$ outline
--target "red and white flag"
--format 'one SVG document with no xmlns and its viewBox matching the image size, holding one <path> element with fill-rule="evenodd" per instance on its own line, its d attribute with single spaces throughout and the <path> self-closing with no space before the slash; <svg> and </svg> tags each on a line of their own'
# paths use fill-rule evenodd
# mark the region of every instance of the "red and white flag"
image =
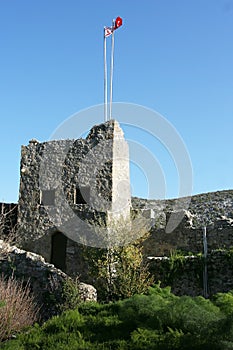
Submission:
<svg viewBox="0 0 233 350">
<path fill-rule="evenodd" d="M 111 35 L 113 31 L 112 28 L 108 27 L 104 27 L 104 36 L 107 37 Z"/>
<path fill-rule="evenodd" d="M 121 25 L 122 27 L 122 18 L 118 16 L 115 21 L 114 26 L 114 30 L 120 27 Z"/>
<path fill-rule="evenodd" d="M 112 27 L 104 27 L 104 36 L 105 38 L 110 36 L 111 34 L 112 36 L 113 31 L 114 31 L 120 27 L 121 25 L 122 27 L 122 18 L 118 16 L 113 22 L 113 23 Z"/>
</svg>

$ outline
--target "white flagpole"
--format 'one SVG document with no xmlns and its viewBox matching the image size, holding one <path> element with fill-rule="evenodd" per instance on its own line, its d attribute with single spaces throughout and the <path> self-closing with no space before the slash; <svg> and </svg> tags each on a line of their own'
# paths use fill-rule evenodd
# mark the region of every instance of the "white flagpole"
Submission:
<svg viewBox="0 0 233 350">
<path fill-rule="evenodd" d="M 112 103 L 113 87 L 113 74 L 114 58 L 114 25 L 115 21 L 113 19 L 112 26 L 112 40 L 111 57 L 110 80 L 110 99 L 109 116 L 109 120 L 112 119 Z"/>
<path fill-rule="evenodd" d="M 104 30 L 104 120 L 106 123 L 107 119 L 107 60 L 106 49 L 106 45 L 105 28 Z"/>
</svg>

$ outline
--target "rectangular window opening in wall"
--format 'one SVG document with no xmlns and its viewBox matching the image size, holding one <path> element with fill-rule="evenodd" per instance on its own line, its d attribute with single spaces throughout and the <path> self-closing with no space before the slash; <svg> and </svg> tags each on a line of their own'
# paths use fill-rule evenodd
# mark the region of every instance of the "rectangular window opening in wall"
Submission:
<svg viewBox="0 0 233 350">
<path fill-rule="evenodd" d="M 43 205 L 47 206 L 51 206 L 55 205 L 55 190 L 41 190 L 40 195 L 40 204 Z"/>
<path fill-rule="evenodd" d="M 74 192 L 74 204 L 85 204 L 89 203 L 90 197 L 90 187 L 88 186 L 79 186 L 81 187 L 76 188 Z"/>
</svg>

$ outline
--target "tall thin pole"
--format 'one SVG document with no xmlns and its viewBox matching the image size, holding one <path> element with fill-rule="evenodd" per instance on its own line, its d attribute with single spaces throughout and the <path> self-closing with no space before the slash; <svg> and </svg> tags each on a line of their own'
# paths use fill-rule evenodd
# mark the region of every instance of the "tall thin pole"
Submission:
<svg viewBox="0 0 233 350">
<path fill-rule="evenodd" d="M 107 60 L 106 47 L 106 43 L 105 28 L 104 30 L 104 120 L 106 123 L 107 119 Z"/>
<path fill-rule="evenodd" d="M 204 226 L 203 229 L 203 238 L 204 256 L 204 262 L 203 279 L 203 293 L 205 298 L 208 298 L 208 279 L 207 262 L 207 256 L 208 252 L 207 241 L 207 237 L 206 226 Z"/>
<path fill-rule="evenodd" d="M 114 29 L 112 32 L 112 39 L 111 56 L 111 60 L 110 77 L 110 99 L 109 116 L 109 120 L 112 119 L 112 103 L 113 87 L 113 75 L 114 59 Z M 112 28 L 114 28 L 114 19 L 112 23 Z"/>
</svg>

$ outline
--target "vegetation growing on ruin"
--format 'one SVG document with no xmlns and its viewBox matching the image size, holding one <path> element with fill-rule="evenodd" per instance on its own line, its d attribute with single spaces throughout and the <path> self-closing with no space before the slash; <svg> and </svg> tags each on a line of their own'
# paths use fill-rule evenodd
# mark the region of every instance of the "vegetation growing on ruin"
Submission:
<svg viewBox="0 0 233 350">
<path fill-rule="evenodd" d="M 163 270 L 163 284 L 166 285 L 172 285 L 173 281 L 178 278 L 183 274 L 185 268 L 190 264 L 190 259 L 194 260 L 195 258 L 195 272 L 196 276 L 200 279 L 200 283 L 202 283 L 203 268 L 204 262 L 204 258 L 202 253 L 196 254 L 194 254 L 190 252 L 186 253 L 179 250 L 175 250 L 170 252 L 168 259 L 164 260 L 161 265 L 161 267 Z M 156 275 L 156 270 L 155 273 Z"/>
<path fill-rule="evenodd" d="M 145 219 L 140 217 L 135 224 L 130 223 L 122 218 L 116 221 L 112 221 L 111 225 L 108 229 L 109 241 L 107 241 L 106 248 L 94 248 L 86 247 L 84 255 L 88 263 L 91 277 L 94 281 L 94 285 L 97 289 L 99 300 L 106 302 L 127 298 L 137 294 L 145 293 L 152 284 L 154 279 L 150 273 L 149 268 L 143 257 L 143 243 L 149 234 Z M 103 223 L 101 227 L 103 228 Z"/>
<path fill-rule="evenodd" d="M 127 299 L 107 304 L 100 304 L 91 302 L 80 304 L 76 309 L 64 312 L 61 316 L 54 317 L 41 326 L 36 325 L 26 332 L 17 335 L 15 339 L 3 343 L 1 348 L 5 350 L 34 350 L 38 349 L 61 350 L 91 349 L 139 350 L 168 350 L 185 349 L 189 350 L 210 349 L 216 350 L 233 348 L 233 292 L 219 293 L 210 300 L 199 297 L 192 298 L 187 296 L 179 297 L 173 295 L 168 287 L 163 289 L 158 286 L 150 287 L 148 295 L 136 295 Z"/>
</svg>

